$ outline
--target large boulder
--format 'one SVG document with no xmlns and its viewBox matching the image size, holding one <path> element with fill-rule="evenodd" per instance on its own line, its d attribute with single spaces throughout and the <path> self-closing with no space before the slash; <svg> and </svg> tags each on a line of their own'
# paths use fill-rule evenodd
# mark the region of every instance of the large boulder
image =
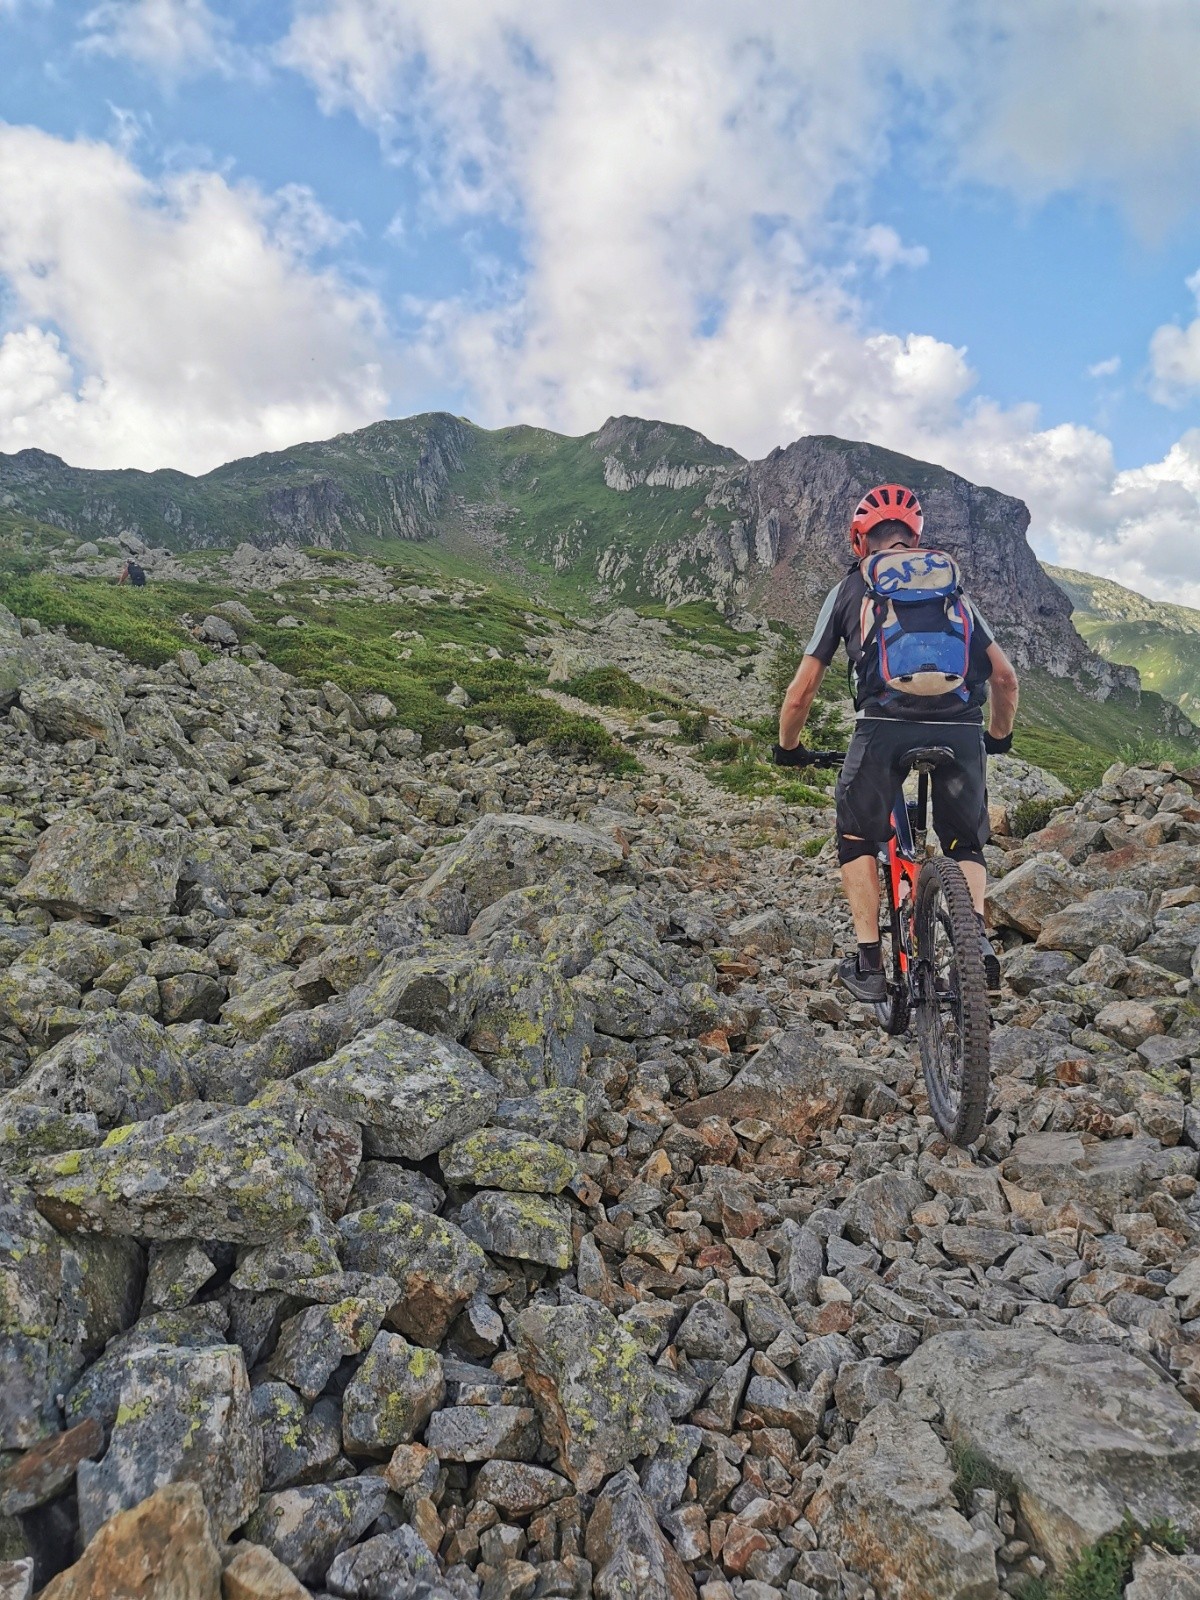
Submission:
<svg viewBox="0 0 1200 1600">
<path fill-rule="evenodd" d="M 344 1265 L 349 1270 L 385 1275 L 397 1282 L 401 1291 L 386 1320 L 409 1338 L 431 1349 L 440 1344 L 456 1314 L 467 1304 L 489 1271 L 485 1253 L 455 1225 L 403 1202 L 388 1201 L 345 1215 L 338 1224 Z"/>
<path fill-rule="evenodd" d="M 671 1429 L 671 1421 L 655 1383 L 653 1371 L 637 1340 L 603 1307 L 591 1301 L 573 1300 L 565 1306 L 532 1306 L 515 1317 L 514 1334 L 521 1368 L 542 1418 L 543 1436 L 557 1450 L 563 1470 L 581 1492 L 593 1491 L 612 1473 L 640 1455 L 653 1452 Z"/>
<path fill-rule="evenodd" d="M 159 1115 L 175 1106 L 197 1098 L 184 1053 L 171 1035 L 149 1017 L 112 1012 L 85 1025 L 49 1050 L 2 1102 L 3 1111 L 19 1105 L 52 1105 L 61 1113 L 90 1113 L 107 1129 Z"/>
<path fill-rule="evenodd" d="M 875 1406 L 858 1428 L 852 1442 L 835 1456 L 807 1513 L 825 1548 L 832 1549 L 852 1570 L 868 1574 L 880 1600 L 993 1600 L 998 1593 L 995 1557 L 988 1533 L 973 1528 L 956 1508 L 953 1493 L 954 1470 L 944 1446 L 927 1423 L 890 1400 Z"/>
<path fill-rule="evenodd" d="M 124 742 L 124 728 L 117 699 L 108 689 L 93 679 L 79 677 L 63 680 L 44 676 L 26 684 L 20 692 L 20 706 L 31 718 L 42 737 L 60 743 L 78 739 L 93 740 L 111 753 L 119 752 Z"/>
<path fill-rule="evenodd" d="M 321 1208 L 317 1173 L 294 1138 L 295 1121 L 253 1107 L 212 1114 L 195 1126 L 173 1124 L 169 1117 L 117 1130 L 97 1149 L 66 1152 L 39 1163 L 31 1176 L 40 1211 L 57 1227 L 68 1232 L 97 1232 L 163 1240 L 197 1238 L 236 1243 L 258 1243 L 273 1239 Z"/>
<path fill-rule="evenodd" d="M 87 1360 L 99 1354 L 107 1341 L 135 1320 L 144 1276 L 142 1253 L 133 1240 L 64 1239 L 35 1209 L 33 1194 L 22 1185 L 0 1178 L 0 1343 L 4 1351 L 4 1380 L 0 1387 L 0 1450 L 28 1448 L 59 1427 L 58 1396 L 69 1388 Z"/>
<path fill-rule="evenodd" d="M 336 1115 L 362 1125 L 367 1155 L 420 1161 L 487 1123 L 500 1100 L 500 1087 L 469 1051 L 455 1044 L 389 1020 L 359 1036 L 328 1060 L 295 1073 L 281 1093 L 322 1104 Z"/>
<path fill-rule="evenodd" d="M 1081 898 L 1083 892 L 1062 857 L 1055 854 L 1038 854 L 1023 862 L 1013 870 L 989 885 L 986 906 L 993 925 L 1013 927 L 1030 938 L 1036 938 L 1047 920 L 1069 903 Z"/>
<path fill-rule="evenodd" d="M 1171 1174 L 1195 1175 L 1200 1159 L 1196 1151 L 1181 1147 L 1164 1149 L 1155 1138 L 1145 1137 L 1103 1141 L 1075 1132 L 1025 1134 L 1015 1142 L 1002 1168 L 1005 1178 L 1039 1194 L 1048 1205 L 1074 1200 L 1083 1201 L 1110 1222 L 1117 1212 L 1128 1210 L 1156 1184 Z"/>
<path fill-rule="evenodd" d="M 160 916 L 173 908 L 183 860 L 184 834 L 180 829 L 152 827 L 136 823 L 105 823 L 74 815 L 51 825 L 41 834 L 27 874 L 13 891 L 19 900 L 49 908 L 58 914 L 119 917 Z"/>
<path fill-rule="evenodd" d="M 1171 1385 L 1147 1364 L 1111 1346 L 1070 1343 L 1038 1328 L 942 1333 L 929 1340 L 900 1367 L 904 1405 L 928 1417 L 942 1416 L 949 1434 L 1014 1481 L 1021 1517 L 1041 1550 L 1060 1572 L 1085 1548 L 1119 1526 L 1127 1513 L 1144 1526 L 1159 1518 L 1171 1518 L 1192 1542 L 1200 1535 L 1200 1419 Z"/>
<path fill-rule="evenodd" d="M 810 1024 L 797 1021 L 772 1038 L 734 1078 L 727 1087 L 682 1106 L 678 1120 L 693 1127 L 712 1115 L 734 1122 L 747 1118 L 762 1119 L 781 1135 L 805 1142 L 823 1129 L 835 1126 L 843 1113 L 860 1109 L 865 1095 L 878 1080 L 872 1074 L 829 1051 Z"/>
<path fill-rule="evenodd" d="M 131 1508 L 168 1483 L 187 1481 L 199 1485 L 214 1528 L 226 1539 L 257 1506 L 263 1478 L 262 1430 L 254 1413 L 243 1352 L 235 1344 L 188 1350 L 160 1344 L 136 1352 L 127 1359 L 116 1420 L 107 1453 L 99 1462 L 83 1462 L 78 1471 L 80 1526 L 86 1544 L 115 1513 Z"/>
<path fill-rule="evenodd" d="M 1119 887 L 1094 890 L 1080 900 L 1054 913 L 1043 922 L 1037 941 L 1040 948 L 1070 952 L 1084 961 L 1099 945 L 1110 945 L 1127 954 L 1145 940 L 1151 931 L 1147 894 L 1138 889 Z"/>
<path fill-rule="evenodd" d="M 680 1558 L 659 1528 L 654 1509 L 631 1469 L 625 1468 L 606 1484 L 589 1519 L 585 1552 L 595 1571 L 594 1592 L 601 1600 L 625 1600 L 625 1596 L 636 1595 L 659 1600 L 695 1600 L 696 1586 Z"/>
<path fill-rule="evenodd" d="M 120 1511 L 98 1531 L 79 1560 L 42 1589 L 40 1600 L 185 1600 L 221 1600 L 221 1561 L 212 1537 L 202 1492 L 196 1483 L 178 1482 L 167 1485 L 132 1508 Z"/>
<path fill-rule="evenodd" d="M 337 1555 L 358 1542 L 380 1515 L 388 1496 L 388 1484 L 382 1476 L 359 1476 L 332 1483 L 291 1488 L 263 1497 L 245 1525 L 245 1537 L 264 1546 L 303 1583 L 319 1585 Z"/>
<path fill-rule="evenodd" d="M 420 897 L 432 900 L 452 891 L 463 894 L 471 917 L 510 891 L 543 880 L 568 863 L 583 863 L 599 874 L 618 870 L 623 862 L 623 850 L 614 837 L 584 826 L 548 817 L 498 814 L 481 817 L 458 844 L 449 846 L 435 870 L 419 889 Z"/>
</svg>

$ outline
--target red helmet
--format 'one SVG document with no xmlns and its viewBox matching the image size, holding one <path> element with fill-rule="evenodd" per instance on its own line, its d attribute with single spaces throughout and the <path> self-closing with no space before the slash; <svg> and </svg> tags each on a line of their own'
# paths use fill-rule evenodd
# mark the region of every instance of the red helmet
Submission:
<svg viewBox="0 0 1200 1600">
<path fill-rule="evenodd" d="M 923 526 L 923 513 L 916 495 L 908 488 L 895 484 L 886 484 L 871 488 L 858 504 L 850 526 L 850 542 L 853 553 L 858 560 L 866 555 L 868 535 L 873 528 L 884 522 L 899 521 L 906 525 L 920 542 Z"/>
</svg>

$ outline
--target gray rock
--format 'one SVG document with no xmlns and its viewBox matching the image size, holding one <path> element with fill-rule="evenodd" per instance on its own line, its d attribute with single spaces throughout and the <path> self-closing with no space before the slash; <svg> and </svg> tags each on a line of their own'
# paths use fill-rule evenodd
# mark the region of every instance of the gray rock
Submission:
<svg viewBox="0 0 1200 1600">
<path fill-rule="evenodd" d="M 593 1591 L 601 1600 L 624 1600 L 634 1594 L 655 1600 L 695 1600 L 695 1585 L 682 1561 L 658 1526 L 653 1507 L 644 1495 L 633 1472 L 627 1468 L 613 1478 L 598 1497 L 588 1525 L 585 1551 L 595 1573 Z"/>
<path fill-rule="evenodd" d="M 677 1348 L 691 1359 L 719 1361 L 727 1365 L 736 1360 L 746 1347 L 747 1339 L 739 1318 L 729 1307 L 716 1300 L 701 1298 L 693 1305 L 676 1333 L 674 1341 Z"/>
<path fill-rule="evenodd" d="M 360 1167 L 347 1208 L 352 1211 L 364 1209 L 386 1201 L 399 1201 L 436 1215 L 445 1203 L 445 1191 L 440 1185 L 423 1173 L 384 1160 L 365 1160 Z"/>
<path fill-rule="evenodd" d="M 452 1224 L 400 1202 L 387 1202 L 344 1216 L 337 1226 L 343 1241 L 343 1263 L 353 1270 L 387 1275 L 397 1281 L 401 1293 L 387 1316 L 389 1323 L 415 1342 L 430 1348 L 439 1346 L 455 1316 L 470 1299 L 490 1269 L 482 1251 L 464 1232 Z"/>
<path fill-rule="evenodd" d="M 137 1352 L 161 1345 L 194 1349 L 225 1345 L 228 1341 L 230 1318 L 228 1310 L 216 1302 L 206 1302 L 178 1311 L 157 1313 L 144 1317 L 109 1342 L 103 1353 L 87 1370 L 68 1392 L 64 1409 L 68 1422 L 73 1423 L 87 1417 L 94 1417 L 101 1422 L 107 1438 L 115 1423 L 129 1358 Z"/>
<path fill-rule="evenodd" d="M 853 1440 L 833 1458 L 807 1514 L 826 1549 L 835 1552 L 852 1570 L 868 1574 L 877 1592 L 891 1600 L 995 1600 L 998 1590 L 993 1544 L 987 1533 L 971 1526 L 955 1507 L 952 1491 L 954 1472 L 944 1447 L 928 1424 L 892 1401 L 884 1401 L 860 1425 Z"/>
<path fill-rule="evenodd" d="M 482 1404 L 444 1407 L 430 1418 L 426 1434 L 426 1444 L 439 1459 L 466 1462 L 501 1460 L 530 1462 L 537 1453 L 539 1438 L 536 1414 L 531 1408 L 505 1404 Z"/>
<path fill-rule="evenodd" d="M 581 1493 L 595 1489 L 610 1474 L 639 1455 L 653 1451 L 666 1436 L 672 1422 L 656 1390 L 653 1370 L 634 1337 L 619 1325 L 609 1311 L 591 1301 L 576 1300 L 565 1306 L 533 1306 L 518 1315 L 512 1326 L 523 1373 L 541 1415 L 543 1436 L 558 1453 L 564 1471 Z"/>
<path fill-rule="evenodd" d="M 1004 978 L 1014 993 L 1024 996 L 1037 989 L 1068 981 L 1080 965 L 1079 958 L 1067 952 L 1043 950 L 1033 945 L 1020 945 L 1001 960 Z"/>
<path fill-rule="evenodd" d="M 501 1100 L 492 1117 L 495 1126 L 531 1134 L 549 1140 L 568 1149 L 577 1151 L 583 1148 L 587 1134 L 587 1111 L 586 1098 L 582 1090 L 574 1088 L 550 1088 L 524 1097 Z"/>
<path fill-rule="evenodd" d="M 225 1539 L 243 1523 L 257 1502 L 264 1474 L 261 1431 L 253 1410 L 243 1354 L 237 1346 L 221 1345 L 192 1351 L 158 1344 L 128 1356 L 118 1410 L 107 1454 L 98 1463 L 83 1462 L 78 1471 L 80 1526 L 86 1544 L 104 1523 L 119 1511 L 131 1508 L 168 1483 L 187 1481 L 199 1484 L 215 1528 Z"/>
<path fill-rule="evenodd" d="M 329 1379 L 344 1359 L 366 1350 L 376 1335 L 395 1292 L 395 1285 L 388 1280 L 379 1280 L 388 1284 L 388 1290 L 382 1295 L 349 1296 L 331 1305 L 310 1306 L 285 1321 L 281 1327 L 278 1342 L 267 1364 L 270 1374 L 295 1388 L 312 1401 L 323 1391 Z"/>
<path fill-rule="evenodd" d="M 476 1476 L 473 1491 L 476 1499 L 492 1505 L 505 1517 L 523 1518 L 572 1493 L 572 1486 L 567 1479 L 542 1467 L 522 1462 L 499 1460 L 485 1461 Z"/>
<path fill-rule="evenodd" d="M 1193 1555 L 1181 1558 L 1146 1546 L 1140 1550 L 1134 1561 L 1132 1581 L 1125 1587 L 1124 1600 L 1200 1600 L 1200 1559 Z"/>
<path fill-rule="evenodd" d="M 74 815 L 49 826 L 40 837 L 27 873 L 13 892 L 20 900 L 47 907 L 57 914 L 126 917 L 162 915 L 172 909 L 182 866 L 183 836 L 179 829 L 150 827 L 135 823 L 105 823 Z"/>
<path fill-rule="evenodd" d="M 1093 891 L 1080 900 L 1049 917 L 1043 925 L 1037 941 L 1041 949 L 1067 951 L 1085 960 L 1098 945 L 1112 945 L 1126 954 L 1143 942 L 1151 931 L 1147 894 L 1131 888 L 1112 888 Z"/>
<path fill-rule="evenodd" d="M 1193 960 L 1200 945 L 1200 904 L 1160 909 L 1155 916 L 1151 935 L 1135 949 L 1138 957 L 1184 977 L 1191 976 Z"/>
<path fill-rule="evenodd" d="M 293 1138 L 293 1125 L 270 1113 L 247 1109 L 217 1113 L 195 1127 L 160 1126 L 153 1122 L 133 1127 L 128 1136 L 94 1150 L 74 1151 L 42 1161 L 32 1178 L 40 1209 L 58 1229 L 163 1239 L 202 1238 L 251 1243 L 270 1239 L 320 1208 L 315 1172 Z"/>
<path fill-rule="evenodd" d="M 930 1197 L 924 1183 L 889 1171 L 866 1179 L 852 1190 L 840 1209 L 847 1235 L 855 1243 L 867 1243 L 880 1250 L 882 1245 L 905 1237 L 915 1208 Z"/>
<path fill-rule="evenodd" d="M 132 1240 L 79 1240 L 62 1238 L 35 1210 L 32 1193 L 20 1183 L 0 1177 L 0 1333 L 4 1348 L 4 1382 L 0 1386 L 0 1449 L 26 1449 L 59 1428 L 57 1396 L 71 1386 L 87 1359 L 97 1355 L 108 1340 L 133 1322 L 141 1294 L 143 1274 L 141 1251 Z"/>
<path fill-rule="evenodd" d="M 341 1416 L 336 1402 L 330 1399 L 318 1401 L 310 1412 L 299 1395 L 285 1382 L 269 1382 L 256 1385 L 252 1391 L 252 1404 L 262 1432 L 264 1463 L 263 1489 L 267 1492 L 328 1479 L 341 1455 Z"/>
<path fill-rule="evenodd" d="M 859 1423 L 882 1402 L 899 1400 L 901 1389 L 900 1381 L 894 1368 L 886 1368 L 878 1357 L 871 1357 L 861 1361 L 849 1361 L 840 1366 L 834 1390 L 834 1400 L 840 1415 L 850 1422 Z"/>
<path fill-rule="evenodd" d="M 1038 1328 L 942 1333 L 927 1341 L 900 1369 L 904 1405 L 922 1412 L 941 1411 L 949 1432 L 1015 1481 L 1021 1518 L 1059 1571 L 1083 1549 L 1120 1525 L 1127 1512 L 1144 1526 L 1157 1517 L 1171 1517 L 1193 1541 L 1200 1532 L 1200 1420 L 1172 1386 L 1141 1361 L 1109 1346 L 1068 1342 Z"/>
<path fill-rule="evenodd" d="M 388 1456 L 397 1444 L 411 1442 L 445 1399 L 446 1388 L 442 1360 L 434 1351 L 411 1345 L 397 1333 L 378 1333 L 366 1357 L 343 1395 L 343 1441 L 349 1455 Z"/>
<path fill-rule="evenodd" d="M 825 1254 L 821 1237 L 811 1228 L 802 1227 L 790 1218 L 785 1218 L 778 1229 L 777 1238 L 781 1254 L 776 1273 L 776 1282 L 780 1295 L 789 1306 L 811 1304 L 815 1299 L 817 1282 L 825 1270 Z"/>
<path fill-rule="evenodd" d="M 451 1592 L 440 1586 L 440 1568 L 414 1527 L 403 1526 L 375 1536 L 336 1556 L 325 1579 L 330 1592 L 341 1600 L 406 1600 L 420 1596 L 424 1600 L 440 1600 Z"/>
<path fill-rule="evenodd" d="M 572 1211 L 568 1202 L 541 1195 L 484 1190 L 473 1196 L 462 1208 L 459 1219 L 463 1232 L 485 1250 L 506 1257 L 537 1262 L 559 1270 L 567 1270 L 573 1262 Z"/>
<path fill-rule="evenodd" d="M 1145 1137 L 1100 1142 L 1077 1133 L 1035 1133 L 1017 1139 L 1003 1167 L 1005 1178 L 1038 1192 L 1049 1205 L 1080 1199 L 1109 1220 L 1118 1212 L 1133 1209 L 1129 1202 L 1141 1199 L 1153 1185 L 1172 1173 L 1195 1175 L 1200 1159 L 1195 1151 L 1184 1148 L 1163 1149 L 1156 1139 Z"/>
<path fill-rule="evenodd" d="M 364 1145 L 368 1155 L 421 1160 L 488 1122 L 499 1100 L 499 1086 L 468 1051 L 449 1041 L 434 1038 L 390 1020 L 362 1034 L 328 1060 L 297 1073 L 287 1084 L 287 1093 L 322 1104 L 338 1116 L 360 1123 L 364 1131 Z"/>
<path fill-rule="evenodd" d="M 489 815 L 476 822 L 459 844 L 449 846 L 443 858 L 419 891 L 420 898 L 435 899 L 451 890 L 464 895 L 472 918 L 483 908 L 510 891 L 549 878 L 560 866 L 584 862 L 596 873 L 610 873 L 620 868 L 623 858 L 621 848 L 612 836 L 575 824 L 548 817 L 517 815 Z"/>
<path fill-rule="evenodd" d="M 26 684 L 20 692 L 20 706 L 33 720 L 43 737 L 61 743 L 76 739 L 91 740 L 111 752 L 119 752 L 124 742 L 124 730 L 117 699 L 100 683 L 93 679 L 80 677 L 64 680 L 46 677 Z"/>
<path fill-rule="evenodd" d="M 382 1512 L 389 1488 L 383 1477 L 361 1476 L 330 1484 L 320 1484 L 288 1489 L 264 1496 L 242 1530 L 244 1537 L 263 1545 L 301 1580 L 310 1585 L 321 1583 L 336 1556 L 356 1543 Z"/>
<path fill-rule="evenodd" d="M 571 1153 L 562 1147 L 531 1135 L 504 1128 L 481 1128 L 444 1148 L 438 1157 L 443 1176 L 447 1184 L 464 1185 L 525 1193 L 557 1195 L 578 1175 L 578 1166 Z"/>
<path fill-rule="evenodd" d="M 842 1113 L 860 1108 L 866 1093 L 878 1080 L 870 1073 L 829 1052 L 809 1023 L 793 1023 L 763 1046 L 727 1087 L 680 1107 L 678 1120 L 692 1128 L 709 1116 L 724 1117 L 732 1123 L 745 1118 L 762 1119 L 778 1132 L 803 1143 L 824 1128 L 835 1126 Z"/>
<path fill-rule="evenodd" d="M 172 1037 L 150 1018 L 106 1013 L 58 1043 L 43 1055 L 17 1088 L 4 1097 L 3 1108 L 51 1102 L 61 1113 L 92 1113 L 102 1127 L 107 1129 L 159 1115 L 177 1105 L 198 1098 L 184 1054 Z"/>
<path fill-rule="evenodd" d="M 1063 858 L 1055 854 L 1038 854 L 1025 861 L 1001 878 L 989 884 L 986 908 L 993 925 L 1013 927 L 1029 938 L 1037 938 L 1046 922 L 1065 906 L 1081 897 L 1083 891 Z"/>
</svg>

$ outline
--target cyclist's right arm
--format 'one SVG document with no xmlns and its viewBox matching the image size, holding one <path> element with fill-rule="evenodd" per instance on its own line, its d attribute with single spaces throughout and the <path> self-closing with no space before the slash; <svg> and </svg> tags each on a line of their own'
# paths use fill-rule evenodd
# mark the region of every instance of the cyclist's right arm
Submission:
<svg viewBox="0 0 1200 1600">
<path fill-rule="evenodd" d="M 805 655 L 787 690 L 780 710 L 778 737 L 779 744 L 784 750 L 794 749 L 798 744 L 827 666 L 814 655 Z"/>
<path fill-rule="evenodd" d="M 1019 689 L 1017 675 L 1005 652 L 993 641 L 988 647 L 987 653 L 991 671 L 988 678 L 989 704 L 988 732 L 993 738 L 1002 739 L 1012 734 L 1018 703 Z"/>
</svg>

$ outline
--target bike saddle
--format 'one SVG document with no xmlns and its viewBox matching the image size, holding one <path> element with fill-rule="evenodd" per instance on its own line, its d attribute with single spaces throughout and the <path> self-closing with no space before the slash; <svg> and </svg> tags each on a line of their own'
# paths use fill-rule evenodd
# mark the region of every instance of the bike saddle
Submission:
<svg viewBox="0 0 1200 1600">
<path fill-rule="evenodd" d="M 944 746 L 932 746 L 913 749 L 903 756 L 900 764 L 903 771 L 931 772 L 941 767 L 953 764 L 958 760 L 953 750 Z"/>
</svg>

